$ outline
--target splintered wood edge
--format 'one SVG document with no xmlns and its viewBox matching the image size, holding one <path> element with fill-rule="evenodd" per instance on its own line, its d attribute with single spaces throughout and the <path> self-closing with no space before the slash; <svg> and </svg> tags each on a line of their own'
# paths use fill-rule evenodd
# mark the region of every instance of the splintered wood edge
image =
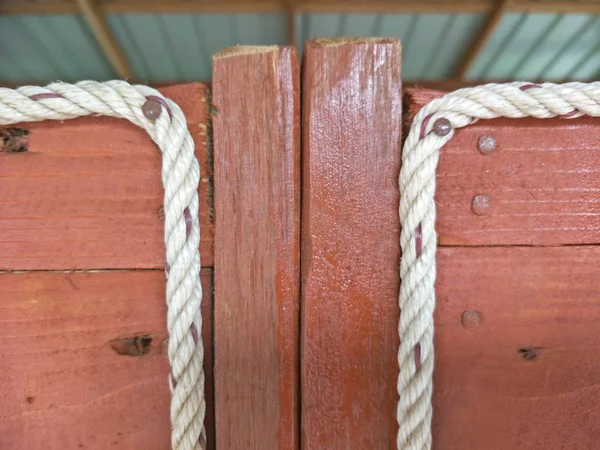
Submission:
<svg viewBox="0 0 600 450">
<path fill-rule="evenodd" d="M 309 41 L 317 45 L 326 46 L 339 46 L 349 44 L 378 44 L 376 43 L 385 44 L 393 44 L 399 48 L 401 48 L 401 44 L 399 39 L 390 38 L 372 37 L 343 37 L 339 38 L 319 38 Z"/>
<path fill-rule="evenodd" d="M 213 60 L 221 59 L 230 57 L 234 56 L 245 55 L 258 54 L 265 53 L 278 52 L 280 48 L 279 46 L 241 46 L 237 46 L 229 47 L 213 55 Z"/>
</svg>

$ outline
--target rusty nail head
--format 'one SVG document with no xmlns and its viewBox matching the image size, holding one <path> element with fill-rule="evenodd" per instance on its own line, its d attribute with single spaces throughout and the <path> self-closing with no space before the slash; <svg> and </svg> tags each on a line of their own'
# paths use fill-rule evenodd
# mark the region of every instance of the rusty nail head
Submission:
<svg viewBox="0 0 600 450">
<path fill-rule="evenodd" d="M 478 311 L 474 310 L 467 310 L 463 312 L 461 319 L 462 324 L 465 329 L 472 331 L 478 327 L 481 323 L 481 315 Z"/>
<path fill-rule="evenodd" d="M 146 118 L 153 121 L 157 119 L 160 115 L 162 111 L 162 107 L 160 103 L 153 99 L 148 99 L 142 106 L 142 112 Z"/>
<path fill-rule="evenodd" d="M 487 195 L 481 194 L 483 195 L 478 195 L 473 198 L 472 203 L 472 212 L 475 214 L 480 216 L 489 214 L 492 204 L 491 199 Z"/>
<path fill-rule="evenodd" d="M 483 135 L 479 137 L 477 145 L 479 150 L 483 154 L 490 154 L 496 150 L 496 142 L 495 138 L 491 135 Z"/>
<path fill-rule="evenodd" d="M 441 117 L 443 118 L 439 118 L 434 122 L 433 129 L 434 133 L 438 135 L 439 136 L 445 136 L 449 134 L 451 130 L 451 124 L 449 120 L 445 118 Z"/>
</svg>

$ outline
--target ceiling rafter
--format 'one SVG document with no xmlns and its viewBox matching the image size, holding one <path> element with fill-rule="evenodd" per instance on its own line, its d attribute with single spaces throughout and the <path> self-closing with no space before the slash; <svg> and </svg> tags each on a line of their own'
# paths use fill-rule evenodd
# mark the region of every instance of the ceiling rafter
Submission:
<svg viewBox="0 0 600 450">
<path fill-rule="evenodd" d="M 136 77 L 126 57 L 124 52 L 113 35 L 107 23 L 103 13 L 98 10 L 95 0 L 75 0 L 78 10 L 82 14 L 104 54 L 119 77 L 126 79 L 131 79 Z"/>
<path fill-rule="evenodd" d="M 441 0 L 428 1 L 408 0 L 404 1 L 390 0 L 376 0 L 360 2 L 352 2 L 345 0 L 337 0 L 325 2 L 300 0 L 294 2 L 293 10 L 297 13 L 455 13 L 488 13 L 495 9 L 496 2 L 492 0 L 475 2 L 466 0 L 449 2 Z M 236 0 L 220 1 L 216 0 L 196 1 L 185 0 L 173 1 L 130 1 L 106 0 L 97 6 L 104 13 L 155 13 L 178 12 L 213 13 L 261 13 L 274 12 L 285 13 L 289 11 L 289 7 L 284 0 Z M 579 13 L 600 14 L 600 2 L 594 1 L 548 1 L 521 0 L 512 2 L 506 11 L 513 12 Z M 53 2 L 0 3 L 0 14 L 75 14 L 79 12 L 75 1 L 62 0 Z"/>
<path fill-rule="evenodd" d="M 481 27 L 476 37 L 471 42 L 467 50 L 455 70 L 454 75 L 455 79 L 463 79 L 472 65 L 489 41 L 505 13 L 512 3 L 512 0 L 499 0 L 492 11 L 488 15 Z"/>
<path fill-rule="evenodd" d="M 288 33 L 287 40 L 288 45 L 294 46 L 296 43 L 296 23 L 295 19 L 296 13 L 296 0 L 283 0 L 284 4 L 286 7 L 287 31 Z"/>
</svg>

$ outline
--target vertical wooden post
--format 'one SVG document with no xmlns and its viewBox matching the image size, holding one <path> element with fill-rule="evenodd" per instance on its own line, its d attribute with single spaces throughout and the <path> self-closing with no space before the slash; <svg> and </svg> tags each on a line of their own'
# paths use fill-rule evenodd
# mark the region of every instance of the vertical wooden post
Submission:
<svg viewBox="0 0 600 450">
<path fill-rule="evenodd" d="M 290 47 L 234 47 L 214 56 L 213 81 L 214 85 L 215 213 L 215 290 L 219 300 L 215 307 L 215 373 L 217 446 L 221 449 L 298 449 L 298 352 L 300 180 L 299 127 L 299 77 L 296 51 Z"/>
<path fill-rule="evenodd" d="M 301 389 L 302 393 L 302 441 L 304 449 L 383 449 L 392 447 L 397 427 L 395 422 L 397 351 L 399 234 L 397 178 L 400 164 L 401 114 L 400 44 L 397 40 L 377 39 L 342 39 L 310 41 L 305 50 L 303 92 L 302 317 Z"/>
</svg>

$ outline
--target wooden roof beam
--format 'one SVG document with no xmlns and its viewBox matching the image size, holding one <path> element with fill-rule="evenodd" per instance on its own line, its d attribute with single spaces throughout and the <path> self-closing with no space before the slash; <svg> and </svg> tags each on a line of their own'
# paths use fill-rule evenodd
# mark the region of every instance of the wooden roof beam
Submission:
<svg viewBox="0 0 600 450">
<path fill-rule="evenodd" d="M 295 24 L 296 6 L 296 0 L 283 0 L 286 7 L 287 30 L 288 38 L 288 45 L 295 46 L 296 44 L 296 28 Z"/>
<path fill-rule="evenodd" d="M 456 68 L 454 74 L 454 78 L 463 79 L 471 66 L 489 41 L 501 20 L 508 7 L 512 4 L 512 0 L 499 0 L 482 25 L 476 37 L 472 42 Z"/>
<path fill-rule="evenodd" d="M 87 22 L 103 52 L 114 70 L 120 78 L 126 79 L 135 78 L 134 73 L 126 57 L 124 52 L 110 30 L 103 14 L 98 9 L 94 0 L 75 0 L 79 10 Z"/>
<path fill-rule="evenodd" d="M 440 0 L 423 2 L 415 0 L 400 1 L 392 0 L 375 0 L 367 2 L 350 2 L 343 0 L 321 2 L 298 0 L 294 8 L 297 13 L 430 13 L 486 13 L 495 8 L 493 0 L 475 2 L 466 0 L 449 2 Z M 201 13 L 262 13 L 273 12 L 286 13 L 288 9 L 286 4 L 279 0 L 230 0 L 226 2 L 214 0 L 200 2 L 187 0 L 169 1 L 130 1 L 108 0 L 98 7 L 104 13 L 159 13 L 178 12 Z M 506 11 L 517 12 L 578 13 L 600 14 L 600 2 L 541 1 L 521 0 L 512 2 Z M 66 0 L 52 2 L 37 2 L 0 4 L 0 14 L 75 14 L 79 12 L 75 2 Z"/>
</svg>

